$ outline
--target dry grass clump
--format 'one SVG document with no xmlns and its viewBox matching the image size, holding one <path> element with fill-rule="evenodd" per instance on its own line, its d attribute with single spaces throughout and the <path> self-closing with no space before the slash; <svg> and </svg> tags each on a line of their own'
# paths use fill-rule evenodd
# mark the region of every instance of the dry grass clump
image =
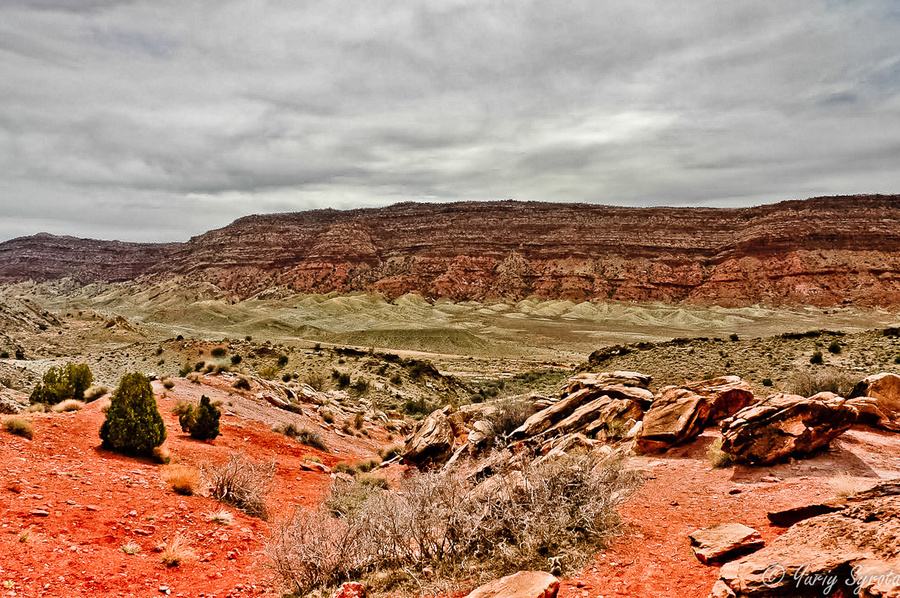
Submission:
<svg viewBox="0 0 900 598">
<path fill-rule="evenodd" d="M 3 426 L 6 431 L 12 434 L 20 436 L 29 439 L 33 439 L 33 429 L 31 423 L 26 419 L 14 417 L 10 417 L 3 421 Z"/>
<path fill-rule="evenodd" d="M 733 464 L 733 457 L 722 449 L 723 439 L 720 437 L 714 440 L 707 449 L 707 459 L 713 469 L 720 469 L 728 467 Z"/>
<path fill-rule="evenodd" d="M 232 525 L 234 517 L 230 512 L 224 509 L 220 509 L 213 512 L 206 513 L 207 518 L 210 522 L 219 524 L 220 525 Z"/>
<path fill-rule="evenodd" d="M 85 391 L 84 396 L 85 402 L 91 402 L 96 400 L 107 394 L 109 392 L 107 387 L 99 385 L 92 385 Z"/>
<path fill-rule="evenodd" d="M 201 480 L 201 473 L 198 468 L 186 465 L 176 464 L 172 465 L 168 465 L 162 468 L 162 478 L 171 486 L 172 490 L 178 494 L 188 496 L 195 494 L 200 486 Z"/>
<path fill-rule="evenodd" d="M 190 548 L 189 544 L 186 538 L 180 534 L 176 534 L 163 548 L 160 557 L 163 564 L 167 567 L 174 567 L 189 559 L 194 557 L 194 553 Z"/>
<path fill-rule="evenodd" d="M 365 459 L 353 462 L 349 461 L 341 461 L 335 464 L 332 471 L 339 473 L 345 473 L 356 476 L 354 475 L 370 472 L 381 464 L 381 460 L 377 458 L 373 458 L 369 459 Z"/>
<path fill-rule="evenodd" d="M 205 465 L 202 470 L 203 476 L 210 487 L 209 496 L 223 503 L 240 509 L 249 515 L 267 519 L 268 510 L 264 499 L 271 489 L 276 467 L 274 462 L 264 463 L 255 463 L 238 454 L 231 454 L 224 463 L 217 465 Z"/>
<path fill-rule="evenodd" d="M 388 446 L 387 447 L 383 447 L 378 450 L 378 454 L 382 461 L 387 461 L 402 454 L 404 448 L 404 444 L 400 443 L 396 443 Z"/>
<path fill-rule="evenodd" d="M 846 472 L 843 472 L 831 479 L 830 484 L 837 497 L 841 499 L 847 499 L 855 497 L 858 493 L 866 489 L 869 485 L 865 481 L 853 476 Z"/>
<path fill-rule="evenodd" d="M 135 555 L 140 553 L 141 547 L 136 542 L 130 541 L 119 548 L 126 554 L 131 555 Z"/>
<path fill-rule="evenodd" d="M 50 410 L 54 413 L 60 413 L 80 410 L 84 407 L 85 403 L 74 399 L 67 399 L 51 407 Z"/>
<path fill-rule="evenodd" d="M 316 588 L 323 589 L 345 579 L 364 579 L 381 584 L 382 578 L 401 579 L 400 573 L 430 567 L 439 578 L 452 579 L 462 575 L 471 580 L 474 571 L 483 577 L 494 577 L 519 570 L 552 568 L 556 563 L 568 572 L 580 568 L 621 525 L 615 509 L 637 487 L 638 477 L 622 468 L 620 461 L 601 461 L 590 453 L 500 473 L 484 482 L 491 488 L 476 487 L 472 481 L 453 471 L 417 472 L 404 479 L 398 493 L 360 482 L 335 483 L 325 508 L 312 512 L 298 509 L 291 519 L 277 526 L 265 550 L 277 577 L 286 588 L 304 594 Z"/>
<path fill-rule="evenodd" d="M 201 379 L 201 375 L 199 373 L 195 372 L 191 372 L 187 374 L 186 379 L 190 382 L 196 384 L 200 384 Z"/>
<path fill-rule="evenodd" d="M 795 371 L 790 377 L 788 383 L 788 393 L 809 397 L 822 392 L 831 392 L 843 397 L 849 397 L 857 381 L 847 373 L 837 370 L 830 370 L 815 373 L 807 370 Z"/>
<path fill-rule="evenodd" d="M 167 377 L 163 378 L 161 382 L 164 387 L 165 388 L 170 390 L 170 389 L 174 388 L 175 384 L 175 380 L 171 378 Z"/>
<path fill-rule="evenodd" d="M 321 435 L 318 431 L 305 428 L 299 428 L 293 423 L 289 423 L 281 426 L 277 426 L 272 430 L 291 438 L 302 444 L 315 448 L 323 452 L 329 452 L 329 449 Z"/>
</svg>

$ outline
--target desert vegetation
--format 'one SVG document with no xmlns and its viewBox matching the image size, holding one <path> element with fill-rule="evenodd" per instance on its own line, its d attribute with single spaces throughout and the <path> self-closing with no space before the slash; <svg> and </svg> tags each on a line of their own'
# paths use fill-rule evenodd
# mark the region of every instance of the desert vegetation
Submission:
<svg viewBox="0 0 900 598">
<path fill-rule="evenodd" d="M 346 579 L 364 578 L 386 591 L 405 581 L 412 585 L 410 573 L 429 566 L 441 577 L 464 575 L 497 576 L 524 568 L 551 569 L 570 571 L 579 568 L 621 525 L 615 509 L 638 483 L 637 477 L 616 461 L 601 461 L 591 455 L 577 455 L 555 462 L 531 466 L 517 472 L 507 472 L 491 492 L 484 492 L 458 471 L 416 472 L 405 479 L 397 493 L 358 480 L 350 484 L 335 484 L 325 508 L 312 511 L 300 510 L 277 527 L 266 551 L 283 586 L 299 593 L 330 586 Z"/>
<path fill-rule="evenodd" d="M 38 403 L 52 405 L 69 400 L 73 400 L 81 402 L 85 401 L 85 392 L 91 385 L 93 381 L 92 373 L 87 365 L 69 363 L 61 367 L 53 366 L 44 375 L 42 380 L 33 391 L 29 399 L 32 404 Z"/>
<path fill-rule="evenodd" d="M 164 422 L 158 408 L 149 379 L 140 373 L 125 374 L 113 395 L 103 423 L 99 432 L 103 448 L 129 454 L 151 456 L 155 448 L 163 444 L 166 438 L 166 431 Z"/>
<path fill-rule="evenodd" d="M 252 461 L 241 455 L 231 454 L 222 464 L 206 464 L 201 469 L 203 478 L 209 487 L 209 496 L 227 505 L 235 507 L 252 516 L 267 519 L 269 513 L 265 498 L 271 489 L 276 467 L 274 462 L 264 463 Z"/>
</svg>

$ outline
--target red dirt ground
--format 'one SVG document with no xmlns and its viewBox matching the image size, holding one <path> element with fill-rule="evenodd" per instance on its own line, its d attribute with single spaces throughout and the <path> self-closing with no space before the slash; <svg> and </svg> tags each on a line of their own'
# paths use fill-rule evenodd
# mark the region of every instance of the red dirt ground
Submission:
<svg viewBox="0 0 900 598">
<path fill-rule="evenodd" d="M 4 473 L 0 494 L 0 597 L 148 596 L 223 597 L 278 595 L 269 585 L 261 551 L 269 532 L 269 524 L 230 508 L 235 520 L 229 527 L 210 522 L 205 514 L 222 508 L 218 502 L 201 496 L 176 496 L 161 478 L 158 464 L 115 455 L 99 448 L 98 430 L 103 417 L 99 400 L 72 414 L 27 414 L 35 427 L 32 441 L 0 431 L 0 465 Z M 711 469 L 704 456 L 711 432 L 676 453 L 659 458 L 633 458 L 631 464 L 647 472 L 647 481 L 621 511 L 628 527 L 590 567 L 562 583 L 560 598 L 643 597 L 706 597 L 719 569 L 700 564 L 691 554 L 687 536 L 694 529 L 726 521 L 738 521 L 757 528 L 767 541 L 783 531 L 767 524 L 766 511 L 833 497 L 830 478 L 843 471 L 862 478 L 900 477 L 900 436 L 860 428 L 843 435 L 829 451 L 811 460 L 765 469 Z M 229 452 L 242 452 L 254 460 L 276 460 L 276 483 L 268 502 L 275 519 L 288 516 L 295 504 L 308 508 L 322 500 L 330 482 L 329 476 L 300 469 L 304 457 L 315 456 L 330 466 L 340 459 L 367 457 L 383 439 L 343 438 L 322 430 L 328 444 L 340 454 L 323 454 L 270 431 L 270 424 L 223 414 L 220 437 L 212 443 L 197 442 L 184 435 L 170 411 L 175 399 L 204 394 L 240 403 L 240 397 L 230 397 L 225 390 L 181 382 L 158 401 L 169 431 L 166 447 L 178 462 L 195 465 L 224 460 Z M 153 548 L 177 534 L 184 534 L 196 556 L 177 567 L 165 568 Z M 138 555 L 125 555 L 120 546 L 135 541 L 142 549 Z M 34 515 L 35 510 L 47 511 L 49 516 Z"/>
</svg>

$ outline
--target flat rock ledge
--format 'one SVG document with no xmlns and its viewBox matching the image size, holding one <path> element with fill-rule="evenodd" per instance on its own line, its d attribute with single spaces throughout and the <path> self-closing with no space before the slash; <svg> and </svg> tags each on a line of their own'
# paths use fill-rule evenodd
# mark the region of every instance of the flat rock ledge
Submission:
<svg viewBox="0 0 900 598">
<path fill-rule="evenodd" d="M 739 523 L 722 523 L 691 532 L 690 536 L 693 554 L 704 564 L 724 562 L 760 549 L 765 545 L 759 531 Z"/>
<path fill-rule="evenodd" d="M 559 580 L 549 573 L 537 571 L 522 571 L 491 582 L 480 587 L 468 594 L 467 598 L 555 598 L 559 588 Z"/>
</svg>

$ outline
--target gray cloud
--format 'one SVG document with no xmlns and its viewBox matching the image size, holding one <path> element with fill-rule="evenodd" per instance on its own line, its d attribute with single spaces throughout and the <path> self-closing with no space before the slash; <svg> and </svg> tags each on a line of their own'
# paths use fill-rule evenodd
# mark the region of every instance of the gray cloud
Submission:
<svg viewBox="0 0 900 598">
<path fill-rule="evenodd" d="M 0 5 L 0 240 L 39 231 L 133 240 L 181 240 L 249 213 L 331 207 L 379 206 L 399 201 L 518 199 L 640 205 L 744 205 L 825 194 L 900 191 L 900 11 L 892 0 L 728 3 L 710 0 L 687 3 L 507 0 L 316 2 L 236 0 L 215 1 L 11 0 Z"/>
</svg>

